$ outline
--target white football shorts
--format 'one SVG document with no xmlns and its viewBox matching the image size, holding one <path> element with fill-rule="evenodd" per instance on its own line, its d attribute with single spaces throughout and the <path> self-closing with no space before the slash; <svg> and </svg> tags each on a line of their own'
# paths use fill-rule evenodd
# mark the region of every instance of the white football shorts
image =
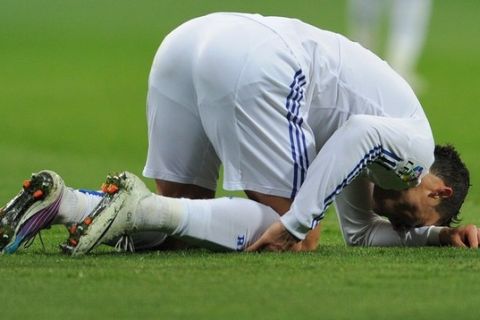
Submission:
<svg viewBox="0 0 480 320">
<path fill-rule="evenodd" d="M 305 178 L 307 169 L 316 152 L 312 130 L 304 120 L 309 112 L 306 95 L 307 78 L 304 73 L 305 68 L 296 57 L 293 49 L 276 33 L 266 26 L 242 16 L 234 17 L 230 14 L 214 14 L 192 20 L 178 27 L 165 38 L 155 56 L 149 79 L 147 106 L 149 149 L 144 172 L 146 177 L 201 186 L 212 190 L 216 188 L 220 163 L 224 166 L 224 188 L 228 190 L 250 190 L 283 197 L 293 198 Z"/>
</svg>

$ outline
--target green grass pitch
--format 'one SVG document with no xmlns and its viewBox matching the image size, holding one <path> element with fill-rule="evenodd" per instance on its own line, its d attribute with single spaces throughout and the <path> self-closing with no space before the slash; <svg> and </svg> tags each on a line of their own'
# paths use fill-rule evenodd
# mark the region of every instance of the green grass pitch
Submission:
<svg viewBox="0 0 480 320">
<path fill-rule="evenodd" d="M 29 248 L 11 256 L 0 256 L 0 319 L 7 319 L 308 319 L 452 319 L 479 319 L 478 294 L 480 290 L 480 264 L 478 251 L 447 248 L 394 249 L 376 248 L 345 248 L 334 215 L 331 211 L 324 224 L 321 246 L 316 252 L 297 254 L 218 254 L 200 250 L 129 255 L 112 254 L 108 247 L 86 257 L 73 259 L 60 254 L 56 246 L 66 238 L 65 230 L 57 226 L 43 233 L 46 251 L 42 251 L 38 240 Z M 33 172 L 47 167 L 59 172 L 72 187 L 97 188 L 107 172 L 127 169 L 139 175 L 143 167 L 146 149 L 145 103 L 147 76 L 154 53 L 165 34 L 187 19 L 214 11 L 241 11 L 297 17 L 316 25 L 341 32 L 346 30 L 346 5 L 344 1 L 214 1 L 206 0 L 120 1 L 0 0 L 0 203 L 4 203 L 17 192 L 23 179 Z M 452 142 L 458 147 L 471 170 L 473 188 L 464 209 L 463 223 L 480 223 L 479 163 L 476 149 L 479 145 L 480 53 L 478 18 L 480 6 L 477 0 L 435 1 L 429 36 L 419 69 L 428 82 L 428 89 L 421 96 L 438 142 Z"/>
</svg>

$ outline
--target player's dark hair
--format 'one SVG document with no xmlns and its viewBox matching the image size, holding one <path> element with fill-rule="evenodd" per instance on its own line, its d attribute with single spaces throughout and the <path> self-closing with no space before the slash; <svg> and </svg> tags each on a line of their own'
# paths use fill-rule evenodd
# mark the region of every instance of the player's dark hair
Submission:
<svg viewBox="0 0 480 320">
<path fill-rule="evenodd" d="M 453 223 L 458 223 L 460 220 L 459 215 L 461 207 L 467 195 L 470 185 L 470 179 L 469 172 L 466 166 L 462 161 L 458 153 L 452 145 L 446 144 L 448 145 L 435 145 L 434 155 L 435 159 L 433 164 L 430 169 L 431 173 L 441 178 L 448 187 L 452 188 L 453 192 L 452 196 L 448 198 L 442 199 L 440 203 L 436 208 L 441 217 L 440 225 L 449 226 Z"/>
</svg>

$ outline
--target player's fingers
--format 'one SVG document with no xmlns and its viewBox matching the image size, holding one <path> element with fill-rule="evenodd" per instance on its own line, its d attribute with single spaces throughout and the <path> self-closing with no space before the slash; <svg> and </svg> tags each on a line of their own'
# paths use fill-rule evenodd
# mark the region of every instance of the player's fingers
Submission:
<svg viewBox="0 0 480 320">
<path fill-rule="evenodd" d="M 268 236 L 263 236 L 253 244 L 251 246 L 247 247 L 246 252 L 267 251 L 284 251 L 287 249 L 283 244 L 279 244 L 272 241 L 271 240 Z"/>
<path fill-rule="evenodd" d="M 257 240 L 257 241 L 245 249 L 245 252 L 255 252 L 260 250 L 262 244 Z"/>
<path fill-rule="evenodd" d="M 478 248 L 478 243 L 479 245 L 478 238 L 478 232 L 476 227 L 472 225 L 473 226 L 468 226 L 466 230 L 467 234 L 466 236 L 467 236 L 468 243 L 470 248 Z"/>
<path fill-rule="evenodd" d="M 305 241 L 301 241 L 291 246 L 290 251 L 298 252 L 303 251 L 307 252 L 308 251 L 313 251 L 310 246 L 307 245 L 303 242 Z"/>
<path fill-rule="evenodd" d="M 452 246 L 465 248 L 468 247 L 464 242 L 459 234 L 454 234 L 451 239 L 451 242 Z"/>
<path fill-rule="evenodd" d="M 258 240 L 248 247 L 247 247 L 245 251 L 248 252 L 253 252 L 260 251 L 268 244 L 264 242 L 264 238 L 263 236 L 258 239 Z"/>
</svg>

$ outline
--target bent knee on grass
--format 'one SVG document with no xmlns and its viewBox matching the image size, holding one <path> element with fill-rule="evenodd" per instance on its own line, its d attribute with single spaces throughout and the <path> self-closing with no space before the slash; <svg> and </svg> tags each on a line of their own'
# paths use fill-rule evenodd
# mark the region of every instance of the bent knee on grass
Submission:
<svg viewBox="0 0 480 320">
<path fill-rule="evenodd" d="M 183 197 L 193 199 L 210 199 L 215 197 L 215 191 L 192 184 L 186 184 L 157 179 L 156 181 L 157 193 L 168 197 L 179 198 Z"/>
<path fill-rule="evenodd" d="M 289 198 L 285 198 L 283 197 L 265 194 L 254 191 L 249 190 L 245 190 L 245 192 L 249 199 L 250 199 L 268 206 L 275 210 L 280 216 L 287 212 L 290 208 L 291 204 L 293 200 Z"/>
</svg>

